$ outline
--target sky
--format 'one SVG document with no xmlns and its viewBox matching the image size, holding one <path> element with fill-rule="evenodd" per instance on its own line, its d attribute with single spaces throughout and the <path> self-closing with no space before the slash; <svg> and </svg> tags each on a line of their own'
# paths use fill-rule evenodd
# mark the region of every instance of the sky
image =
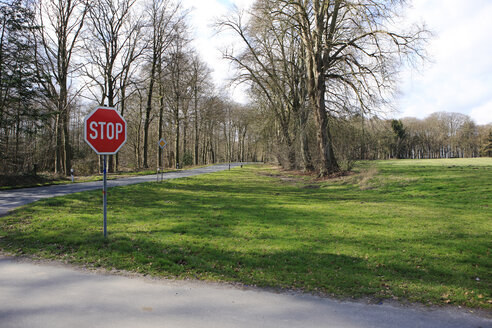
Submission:
<svg viewBox="0 0 492 328">
<path fill-rule="evenodd" d="M 409 22 L 424 23 L 433 34 L 426 48 L 430 58 L 424 63 L 415 68 L 404 68 L 400 75 L 399 94 L 393 107 L 397 110 L 391 115 L 396 118 L 415 117 L 422 119 L 436 111 L 456 112 L 468 115 L 478 124 L 492 124 L 492 0 L 413 0 L 410 7 L 405 14 Z M 194 46 L 201 54 L 203 58 L 213 71 L 212 76 L 219 90 L 223 90 L 237 102 L 246 103 L 248 99 L 245 86 L 229 87 L 228 80 L 234 76 L 234 70 L 226 60 L 222 59 L 221 51 L 231 46 L 236 49 L 241 46 L 232 33 L 217 34 L 213 24 L 217 17 L 226 15 L 233 6 L 246 10 L 254 0 L 183 0 L 184 7 L 191 9 L 189 18 L 195 35 Z"/>
</svg>

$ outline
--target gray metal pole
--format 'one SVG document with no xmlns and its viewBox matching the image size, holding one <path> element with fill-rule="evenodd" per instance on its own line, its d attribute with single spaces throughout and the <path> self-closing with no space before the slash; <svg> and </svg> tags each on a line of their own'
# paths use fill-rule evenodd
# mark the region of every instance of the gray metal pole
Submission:
<svg viewBox="0 0 492 328">
<path fill-rule="evenodd" d="M 103 215 L 104 219 L 103 220 L 104 238 L 108 237 L 107 236 L 107 155 L 103 155 L 103 167 L 104 165 L 103 174 Z"/>
</svg>

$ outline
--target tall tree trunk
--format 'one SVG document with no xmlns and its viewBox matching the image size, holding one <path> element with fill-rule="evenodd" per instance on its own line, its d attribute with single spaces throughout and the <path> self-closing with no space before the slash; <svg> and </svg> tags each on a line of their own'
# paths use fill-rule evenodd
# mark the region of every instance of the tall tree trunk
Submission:
<svg viewBox="0 0 492 328">
<path fill-rule="evenodd" d="M 162 85 L 163 84 L 160 84 L 159 89 L 159 97 L 160 101 L 159 110 L 159 125 L 158 127 L 159 141 L 163 138 L 163 134 L 164 106 L 164 91 Z M 163 157 L 163 148 L 162 150 L 159 146 L 158 153 L 158 165 L 159 167 L 163 165 L 162 159 Z"/>
<path fill-rule="evenodd" d="M 126 106 L 126 86 L 124 86 L 120 88 L 121 92 L 120 113 L 124 117 L 125 108 Z M 119 153 L 116 153 L 115 158 L 115 171 L 117 172 L 119 169 Z"/>
<path fill-rule="evenodd" d="M 325 176 L 339 171 L 339 167 L 334 155 L 331 136 L 329 129 L 329 123 L 325 105 L 325 96 L 326 88 L 324 76 L 321 74 L 315 77 L 317 82 L 315 90 L 312 94 L 313 98 L 312 100 L 315 105 L 315 114 L 317 126 L 317 139 L 318 147 L 321 158 L 321 166 L 319 172 L 320 176 Z M 322 65 L 320 62 L 318 65 Z"/>
<path fill-rule="evenodd" d="M 303 163 L 303 169 L 307 172 L 311 172 L 315 169 L 313 164 L 311 155 L 309 149 L 309 139 L 307 131 L 308 112 L 306 108 L 299 108 L 299 128 L 301 148 L 301 155 Z"/>
<path fill-rule="evenodd" d="M 188 136 L 187 135 L 188 125 L 187 116 L 184 116 L 183 125 L 183 135 L 182 140 L 183 138 L 183 155 L 186 155 L 188 152 L 187 147 L 188 149 L 188 144 L 187 140 Z"/>
<path fill-rule="evenodd" d="M 175 126 L 175 160 L 176 168 L 180 168 L 181 167 L 180 158 L 180 126 L 179 111 L 179 107 L 177 107 L 174 112 Z M 178 96 L 177 103 L 178 104 L 179 102 L 179 98 Z"/>
<path fill-rule="evenodd" d="M 64 153 L 63 160 L 63 174 L 68 175 L 71 168 L 71 160 L 70 141 L 69 128 L 70 120 L 70 116 L 68 106 L 68 96 L 66 75 L 62 70 L 61 75 L 60 83 L 59 102 L 59 108 L 61 124 L 63 127 L 63 138 L 62 145 Z"/>
<path fill-rule="evenodd" d="M 55 123 L 55 136 L 56 134 L 55 141 L 55 173 L 59 175 L 62 171 L 62 130 L 63 132 L 62 124 L 61 115 L 59 112 L 56 116 Z"/>
<path fill-rule="evenodd" d="M 245 142 L 247 130 L 247 128 L 245 128 L 243 134 L 242 140 L 241 155 L 241 162 L 244 162 L 245 160 Z"/>
<path fill-rule="evenodd" d="M 148 137 L 150 122 L 150 117 L 152 106 L 152 101 L 153 91 L 155 79 L 155 75 L 157 58 L 155 53 L 152 63 L 147 99 L 147 103 L 145 116 L 144 127 L 144 138 L 143 153 L 144 159 L 143 164 L 144 168 L 149 168 L 148 161 Z"/>
<path fill-rule="evenodd" d="M 194 142 L 194 164 L 197 165 L 199 164 L 199 131 L 198 126 L 199 128 L 198 121 L 198 102 L 196 89 L 195 87 L 195 91 L 194 112 Z"/>
<path fill-rule="evenodd" d="M 63 118 L 64 122 L 63 123 L 63 130 L 64 128 L 63 134 L 64 138 L 63 138 L 64 160 L 64 173 L 65 175 L 69 175 L 72 167 L 71 160 L 72 154 L 70 142 L 70 132 L 69 127 L 70 121 L 70 117 L 68 109 L 64 112 Z"/>
<path fill-rule="evenodd" d="M 115 98 L 114 91 L 114 81 L 110 73 L 109 73 L 107 79 L 108 77 L 108 103 L 109 107 L 113 108 L 114 106 L 114 96 Z M 107 170 L 110 174 L 114 172 L 114 156 L 112 155 L 108 155 L 109 160 L 107 163 Z M 112 68 L 108 71 L 112 73 Z"/>
<path fill-rule="evenodd" d="M 309 149 L 309 140 L 305 127 L 301 127 L 300 135 L 301 149 L 301 154 L 303 163 L 303 167 L 304 171 L 308 172 L 312 172 L 315 168 L 314 167 Z"/>
</svg>

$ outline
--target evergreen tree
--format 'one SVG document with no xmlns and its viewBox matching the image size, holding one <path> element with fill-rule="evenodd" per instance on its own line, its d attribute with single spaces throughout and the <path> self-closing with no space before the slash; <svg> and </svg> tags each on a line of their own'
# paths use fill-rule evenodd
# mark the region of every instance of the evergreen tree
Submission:
<svg viewBox="0 0 492 328">
<path fill-rule="evenodd" d="M 0 150 L 3 170 L 22 170 L 26 163 L 26 157 L 22 152 L 22 145 L 28 136 L 35 131 L 39 118 L 39 113 L 36 101 L 38 95 L 37 78 L 34 51 L 34 43 L 32 39 L 32 34 L 34 14 L 32 10 L 24 5 L 23 1 L 0 2 L 0 116 Z"/>
<path fill-rule="evenodd" d="M 492 157 L 492 129 L 489 133 L 488 139 L 483 147 L 482 152 L 482 156 L 491 157 Z"/>
<path fill-rule="evenodd" d="M 398 159 L 404 158 L 404 142 L 408 133 L 406 131 L 401 120 L 392 120 L 391 122 L 391 126 L 395 136 L 395 153 Z"/>
</svg>

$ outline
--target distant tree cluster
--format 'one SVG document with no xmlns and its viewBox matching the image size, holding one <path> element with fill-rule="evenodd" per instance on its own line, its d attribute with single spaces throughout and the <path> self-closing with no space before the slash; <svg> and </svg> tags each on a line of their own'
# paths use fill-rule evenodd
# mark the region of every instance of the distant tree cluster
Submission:
<svg viewBox="0 0 492 328">
<path fill-rule="evenodd" d="M 334 137 L 335 148 L 340 152 L 342 161 L 349 164 L 355 160 L 364 159 L 424 159 L 478 157 L 491 155 L 490 149 L 492 142 L 492 124 L 479 126 L 475 124 L 471 118 L 463 114 L 444 112 L 436 112 L 424 119 L 408 118 L 397 120 L 382 120 L 377 118 L 363 119 L 359 114 L 344 120 L 339 120 Z"/>
<path fill-rule="evenodd" d="M 491 156 L 487 149 L 492 129 L 492 125 L 481 126 L 477 126 L 470 117 L 463 114 L 443 112 L 437 112 L 422 120 L 407 118 L 402 120 L 404 127 L 404 136 L 401 147 L 401 157 L 408 158 L 459 158 L 468 157 Z"/>
</svg>

